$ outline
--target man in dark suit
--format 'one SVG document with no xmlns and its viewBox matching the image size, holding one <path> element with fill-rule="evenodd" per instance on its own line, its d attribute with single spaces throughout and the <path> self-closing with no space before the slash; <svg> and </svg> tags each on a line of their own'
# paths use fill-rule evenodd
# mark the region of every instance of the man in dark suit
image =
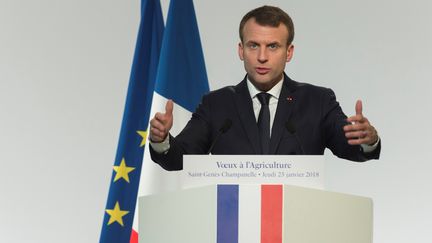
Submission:
<svg viewBox="0 0 432 243">
<path fill-rule="evenodd" d="M 291 80 L 284 72 L 285 66 L 292 58 L 294 49 L 292 42 L 294 35 L 294 28 L 291 18 L 283 11 L 276 7 L 264 6 L 248 12 L 241 21 L 239 30 L 241 42 L 238 49 L 239 57 L 243 61 L 247 75 L 238 85 L 226 87 L 212 92 L 204 96 L 201 103 L 182 132 L 175 138 L 169 135 L 173 122 L 172 112 L 173 106 L 172 100 L 167 102 L 165 113 L 157 113 L 151 121 L 150 138 L 152 159 L 167 170 L 181 170 L 183 165 L 182 158 L 183 154 L 205 154 L 210 152 L 214 154 L 295 154 L 322 155 L 326 147 L 339 157 L 355 161 L 362 161 L 379 158 L 380 142 L 376 130 L 363 115 L 361 101 L 356 101 L 356 114 L 348 119 L 341 109 L 332 90 Z"/>
</svg>

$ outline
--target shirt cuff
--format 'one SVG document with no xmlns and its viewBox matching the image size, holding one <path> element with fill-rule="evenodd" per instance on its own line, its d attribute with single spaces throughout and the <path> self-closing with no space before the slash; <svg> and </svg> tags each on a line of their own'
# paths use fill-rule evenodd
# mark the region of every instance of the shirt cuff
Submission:
<svg viewBox="0 0 432 243">
<path fill-rule="evenodd" d="M 171 136 L 167 135 L 164 141 L 158 143 L 154 142 L 152 142 L 149 138 L 150 144 L 150 145 L 155 152 L 159 154 L 166 154 L 170 148 L 169 137 Z"/>
<path fill-rule="evenodd" d="M 374 144 L 370 145 L 365 144 L 361 144 L 361 148 L 362 148 L 364 153 L 368 153 L 372 152 L 377 148 L 380 141 L 380 140 L 379 136 L 377 140 Z"/>
</svg>

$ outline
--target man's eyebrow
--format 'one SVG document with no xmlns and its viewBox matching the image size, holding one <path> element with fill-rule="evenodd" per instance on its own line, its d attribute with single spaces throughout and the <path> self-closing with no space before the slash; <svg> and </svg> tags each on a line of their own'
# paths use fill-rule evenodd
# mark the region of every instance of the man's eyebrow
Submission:
<svg viewBox="0 0 432 243">
<path fill-rule="evenodd" d="M 258 42 L 251 40 L 250 40 L 245 43 L 247 44 L 258 44 Z"/>
<path fill-rule="evenodd" d="M 280 46 L 281 44 L 281 43 L 277 41 L 274 41 L 269 43 L 268 42 L 267 46 L 273 45 L 277 45 Z"/>
</svg>

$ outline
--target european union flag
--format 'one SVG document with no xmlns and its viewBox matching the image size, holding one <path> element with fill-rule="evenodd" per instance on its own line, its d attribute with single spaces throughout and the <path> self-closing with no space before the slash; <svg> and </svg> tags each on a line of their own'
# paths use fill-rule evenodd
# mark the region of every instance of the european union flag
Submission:
<svg viewBox="0 0 432 243">
<path fill-rule="evenodd" d="M 151 107 L 163 34 L 164 26 L 161 8 L 159 0 L 142 0 L 141 5 L 141 19 L 136 46 L 129 84 L 119 141 L 114 165 L 112 178 L 108 197 L 100 240 L 101 243 L 122 243 L 137 242 L 137 233 L 132 231 L 133 218 L 136 205 L 141 170 Z"/>
</svg>

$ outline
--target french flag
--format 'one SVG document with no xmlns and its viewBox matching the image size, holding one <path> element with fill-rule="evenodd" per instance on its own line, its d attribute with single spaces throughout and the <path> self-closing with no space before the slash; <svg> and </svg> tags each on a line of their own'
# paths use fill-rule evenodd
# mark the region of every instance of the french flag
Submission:
<svg viewBox="0 0 432 243">
<path fill-rule="evenodd" d="M 282 243 L 283 201 L 283 185 L 270 185 L 250 186 L 246 185 L 242 186 L 236 185 L 217 185 L 217 243 Z"/>
<path fill-rule="evenodd" d="M 204 186 L 145 196 L 139 198 L 139 226 L 141 243 L 172 243 L 176 242 L 199 243 L 345 243 L 372 243 L 373 237 L 373 201 L 369 198 L 290 185 L 266 184 L 251 184 L 229 185 L 225 184 Z"/>
<path fill-rule="evenodd" d="M 211 185 L 180 190 L 140 197 L 139 202 L 139 227 L 140 235 L 139 242 L 164 243 L 178 242 L 199 243 L 209 242 L 218 243 L 283 243 L 283 199 L 284 185 L 227 185 L 223 185 Z"/>
<path fill-rule="evenodd" d="M 157 72 L 150 117 L 153 117 L 155 113 L 164 111 L 166 102 L 170 99 L 174 101 L 173 117 L 174 115 L 174 123 L 170 133 L 174 136 L 180 132 L 189 120 L 193 112 L 200 102 L 202 96 L 209 92 L 209 87 L 204 58 L 194 6 L 192 0 L 171 0 L 169 7 L 165 31 L 162 43 L 159 62 Z M 180 190 L 180 172 L 168 172 L 152 161 L 149 152 L 149 146 L 145 146 L 138 196 L 150 195 L 163 192 Z M 135 215 L 133 225 L 135 236 L 138 231 L 138 219 Z M 136 241 L 131 241 L 131 243 L 136 243 Z"/>
</svg>

